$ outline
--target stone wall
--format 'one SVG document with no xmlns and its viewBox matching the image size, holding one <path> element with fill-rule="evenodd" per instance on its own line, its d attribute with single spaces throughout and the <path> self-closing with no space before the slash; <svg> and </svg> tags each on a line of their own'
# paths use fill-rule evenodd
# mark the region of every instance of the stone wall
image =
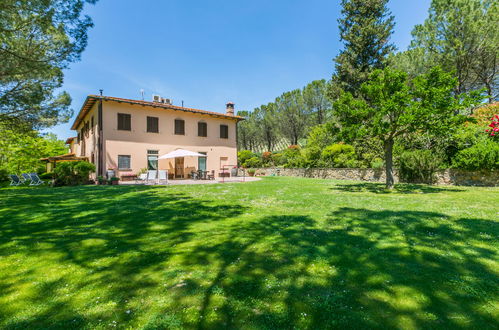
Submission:
<svg viewBox="0 0 499 330">
<path fill-rule="evenodd" d="M 312 168 L 308 169 L 302 168 L 262 168 L 257 170 L 256 175 L 273 175 L 303 177 L 328 179 L 347 180 L 357 180 L 373 182 L 385 182 L 385 174 L 384 169 L 369 169 L 347 168 Z M 446 169 L 436 173 L 436 184 L 445 185 L 487 186 L 499 186 L 499 171 L 467 171 L 455 169 Z M 398 170 L 395 168 L 394 173 L 395 182 L 399 183 Z"/>
</svg>

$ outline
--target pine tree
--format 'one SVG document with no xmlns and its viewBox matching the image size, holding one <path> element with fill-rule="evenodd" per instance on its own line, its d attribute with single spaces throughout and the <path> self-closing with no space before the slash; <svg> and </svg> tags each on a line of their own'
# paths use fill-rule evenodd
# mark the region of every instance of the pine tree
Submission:
<svg viewBox="0 0 499 330">
<path fill-rule="evenodd" d="M 335 59 L 336 72 L 333 76 L 329 90 L 329 94 L 332 98 L 336 98 L 340 89 L 356 95 L 362 83 L 366 82 L 371 72 L 376 69 L 383 69 L 386 65 L 386 60 L 389 54 L 395 50 L 394 45 L 389 42 L 389 39 L 394 27 L 394 19 L 387 7 L 388 0 L 342 0 L 342 17 L 338 20 L 341 40 L 344 42 L 345 47 Z"/>
</svg>

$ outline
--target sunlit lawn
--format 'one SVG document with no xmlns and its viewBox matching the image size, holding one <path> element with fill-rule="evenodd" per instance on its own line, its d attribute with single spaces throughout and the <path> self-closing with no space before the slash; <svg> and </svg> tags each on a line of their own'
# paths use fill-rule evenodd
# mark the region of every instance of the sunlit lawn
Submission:
<svg viewBox="0 0 499 330">
<path fill-rule="evenodd" d="M 243 328 L 247 329 L 306 328 L 310 329 L 333 328 L 497 328 L 499 324 L 499 212 L 499 188 L 400 186 L 397 192 L 385 193 L 380 184 L 291 178 L 266 178 L 260 182 L 210 185 L 155 187 L 142 186 L 51 188 L 0 188 L 0 328 L 163 328 Z"/>
</svg>

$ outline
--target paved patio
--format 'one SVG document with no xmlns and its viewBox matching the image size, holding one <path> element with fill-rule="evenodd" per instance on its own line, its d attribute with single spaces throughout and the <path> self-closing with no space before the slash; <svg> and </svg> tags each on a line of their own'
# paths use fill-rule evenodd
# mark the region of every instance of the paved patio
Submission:
<svg viewBox="0 0 499 330">
<path fill-rule="evenodd" d="M 178 185 L 199 184 L 205 184 L 228 183 L 237 183 L 252 182 L 261 180 L 261 178 L 255 177 L 231 177 L 229 178 L 218 178 L 214 180 L 202 180 L 184 179 L 180 179 L 168 180 L 168 185 Z M 122 185 L 164 185 L 164 182 L 158 183 L 147 183 L 132 181 L 120 181 L 119 184 Z"/>
</svg>

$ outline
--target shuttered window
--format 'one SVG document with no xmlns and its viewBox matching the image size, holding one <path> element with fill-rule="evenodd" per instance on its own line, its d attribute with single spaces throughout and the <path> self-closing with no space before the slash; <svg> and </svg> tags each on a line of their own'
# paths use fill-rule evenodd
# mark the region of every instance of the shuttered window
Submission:
<svg viewBox="0 0 499 330">
<path fill-rule="evenodd" d="M 130 114 L 126 114 L 118 113 L 118 130 L 124 130 L 131 131 L 131 116 Z"/>
<path fill-rule="evenodd" d="M 148 115 L 147 120 L 147 132 L 156 133 L 160 132 L 159 131 L 159 118 L 157 117 L 149 117 Z"/>
<path fill-rule="evenodd" d="M 127 170 L 131 169 L 131 156 L 129 155 L 118 155 L 118 169 L 121 170 Z"/>
<path fill-rule="evenodd" d="M 203 137 L 207 137 L 207 123 L 203 122 L 198 122 L 198 136 Z"/>
<path fill-rule="evenodd" d="M 176 119 L 175 122 L 175 134 L 178 135 L 185 135 L 185 122 L 184 120 Z"/>
<path fill-rule="evenodd" d="M 220 138 L 228 139 L 229 136 L 228 127 L 227 125 L 220 125 Z"/>
</svg>

